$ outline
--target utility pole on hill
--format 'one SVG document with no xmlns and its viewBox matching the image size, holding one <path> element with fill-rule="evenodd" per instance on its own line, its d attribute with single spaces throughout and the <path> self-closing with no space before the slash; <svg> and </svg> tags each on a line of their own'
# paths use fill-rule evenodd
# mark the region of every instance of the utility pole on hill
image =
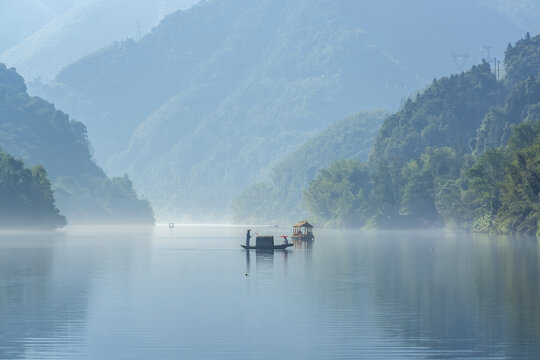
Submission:
<svg viewBox="0 0 540 360">
<path fill-rule="evenodd" d="M 493 59 L 494 66 L 493 70 L 496 77 L 496 80 L 500 80 L 500 65 L 501 61 L 496 58 Z"/>
</svg>

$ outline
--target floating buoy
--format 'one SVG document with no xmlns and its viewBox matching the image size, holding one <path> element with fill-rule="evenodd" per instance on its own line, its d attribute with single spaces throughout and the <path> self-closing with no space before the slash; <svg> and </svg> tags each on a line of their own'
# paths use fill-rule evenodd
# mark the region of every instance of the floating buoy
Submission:
<svg viewBox="0 0 540 360">
<path fill-rule="evenodd" d="M 174 228 L 174 223 L 169 223 L 169 228 Z"/>
</svg>

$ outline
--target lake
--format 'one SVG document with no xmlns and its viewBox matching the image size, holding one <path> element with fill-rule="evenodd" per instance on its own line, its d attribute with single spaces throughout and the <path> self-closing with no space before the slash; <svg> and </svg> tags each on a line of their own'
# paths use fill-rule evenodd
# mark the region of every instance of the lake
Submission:
<svg viewBox="0 0 540 360">
<path fill-rule="evenodd" d="M 315 242 L 297 242 L 292 248 L 271 253 L 241 249 L 245 234 L 245 227 L 209 226 L 158 226 L 153 229 L 89 228 L 67 229 L 53 233 L 35 234 L 0 233 L 0 359 L 394 359 L 426 359 L 455 358 L 480 359 L 540 359 L 540 249 L 536 239 L 432 232 L 376 232 L 315 229 Z M 258 234 L 290 235 L 291 228 L 251 227 Z"/>
</svg>

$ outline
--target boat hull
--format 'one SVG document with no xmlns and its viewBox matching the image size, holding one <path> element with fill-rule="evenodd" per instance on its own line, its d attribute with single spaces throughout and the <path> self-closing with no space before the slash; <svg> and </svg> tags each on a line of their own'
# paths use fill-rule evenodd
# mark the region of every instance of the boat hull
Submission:
<svg viewBox="0 0 540 360">
<path fill-rule="evenodd" d="M 314 238 L 313 234 L 309 234 L 307 235 L 292 235 L 291 238 L 293 240 L 314 240 Z"/>
<path fill-rule="evenodd" d="M 253 246 L 241 245 L 241 247 L 248 250 L 251 249 L 255 249 L 272 250 L 285 249 L 294 245 L 295 244 L 289 243 L 291 244 L 285 244 L 275 245 L 271 247 L 265 246 Z"/>
</svg>

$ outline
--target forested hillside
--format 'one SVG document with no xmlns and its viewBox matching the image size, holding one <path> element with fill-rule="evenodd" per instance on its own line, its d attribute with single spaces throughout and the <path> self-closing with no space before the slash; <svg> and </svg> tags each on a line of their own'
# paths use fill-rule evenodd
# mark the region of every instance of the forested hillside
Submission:
<svg viewBox="0 0 540 360">
<path fill-rule="evenodd" d="M 304 195 L 306 206 L 320 223 L 348 226 L 403 227 L 434 227 L 447 226 L 470 230 L 533 233 L 537 231 L 539 218 L 540 156 L 538 152 L 540 108 L 540 83 L 538 79 L 540 68 L 540 34 L 533 38 L 527 34 L 525 38 L 508 47 L 505 56 L 506 77 L 498 82 L 487 63 L 475 66 L 467 72 L 434 81 L 432 85 L 413 99 L 409 100 L 399 112 L 386 119 L 375 141 L 369 163 L 337 163 L 319 174 Z"/>
<path fill-rule="evenodd" d="M 349 0 L 342 1 L 322 0 L 222 0 L 203 2 L 187 11 L 179 11 L 167 17 L 149 34 L 138 41 L 129 40 L 113 44 L 67 67 L 57 76 L 55 84 L 35 90 L 87 124 L 97 159 L 114 173 L 130 172 L 138 190 L 151 200 L 160 215 L 203 220 L 217 219 L 226 220 L 231 200 L 252 183 L 261 181 L 275 163 L 297 147 L 299 137 L 307 138 L 326 128 L 331 122 L 365 109 L 398 107 L 401 97 L 424 85 L 437 75 L 447 73 L 457 65 L 448 57 L 455 51 L 469 51 L 478 60 L 484 55 L 479 48 L 485 41 L 501 49 L 518 30 L 508 19 L 471 1 L 459 0 L 450 3 L 419 0 L 408 2 L 389 0 L 381 2 Z M 461 25 L 448 31 L 458 17 Z M 389 10 L 400 16 L 388 16 Z"/>
<path fill-rule="evenodd" d="M 488 150 L 482 154 L 460 180 L 467 184 L 463 188 L 460 198 L 466 197 L 470 202 L 463 208 L 474 220 L 471 225 L 473 230 L 534 234 L 540 235 L 540 122 L 536 120 L 528 120 L 512 127 L 512 134 L 506 146 Z"/>
<path fill-rule="evenodd" d="M 302 203 L 302 195 L 319 171 L 337 160 L 344 159 L 356 159 L 364 161 L 368 160 L 373 141 L 380 126 L 389 113 L 382 110 L 367 112 L 362 112 L 338 121 L 319 134 L 307 140 L 298 148 L 274 166 L 267 180 L 253 184 L 234 199 L 232 206 L 233 221 L 247 223 L 291 223 L 308 215 Z"/>
<path fill-rule="evenodd" d="M 14 158 L 8 154 L 0 151 L 0 197 L 2 200 L 0 203 L 0 228 L 52 229 L 66 225 L 65 217 L 59 214 L 59 210 L 56 208 L 53 193 L 45 169 L 38 164 L 30 169 L 25 167 L 23 162 Z"/>
<path fill-rule="evenodd" d="M 503 103 L 505 95 L 505 89 L 501 83 L 496 81 L 495 75 L 491 73 L 489 64 L 484 62 L 463 73 L 434 81 L 432 85 L 413 100 L 407 101 L 402 110 L 386 120 L 377 136 L 369 162 L 370 171 L 374 184 L 372 198 L 377 205 L 378 224 L 386 223 L 390 226 L 423 226 L 427 224 L 436 224 L 440 220 L 433 195 L 439 193 L 433 186 L 430 176 L 454 176 L 456 170 L 445 162 L 471 151 L 469 143 L 475 136 L 485 114 L 491 107 Z M 423 166 L 433 166 L 438 168 L 428 169 Z M 449 152 L 441 152 L 444 146 Z"/>
<path fill-rule="evenodd" d="M 107 178 L 103 171 L 92 160 L 85 127 L 82 123 L 69 119 L 68 115 L 56 109 L 54 105 L 38 97 L 31 97 L 27 94 L 24 79 L 13 69 L 7 69 L 5 65 L 0 64 L 0 148 L 12 155 L 22 159 L 29 165 L 42 165 L 47 171 L 51 181 L 58 208 L 70 223 L 121 223 L 154 223 L 152 209 L 147 201 L 138 199 L 131 182 L 127 176 L 118 178 Z"/>
<path fill-rule="evenodd" d="M 540 70 L 540 36 L 532 38 L 527 34 L 525 38 L 519 41 L 513 46 L 509 44 L 505 59 L 505 67 L 507 74 L 503 82 L 510 93 L 503 106 L 492 108 L 485 116 L 474 140 L 475 154 L 480 154 L 488 149 L 505 145 L 511 133 L 510 129 L 511 125 L 520 123 L 527 120 L 540 120 L 536 116 L 540 111 L 537 106 L 540 98 L 540 91 L 537 74 Z"/>
</svg>

